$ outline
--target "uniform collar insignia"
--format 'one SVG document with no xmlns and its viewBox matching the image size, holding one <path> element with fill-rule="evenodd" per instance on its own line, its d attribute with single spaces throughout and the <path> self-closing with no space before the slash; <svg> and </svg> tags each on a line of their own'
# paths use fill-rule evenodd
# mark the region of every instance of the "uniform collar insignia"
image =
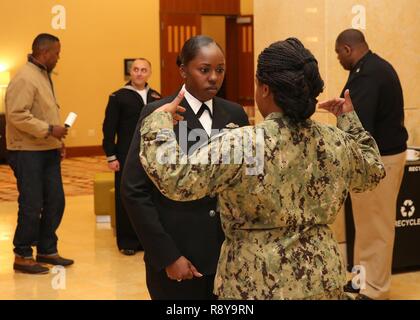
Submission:
<svg viewBox="0 0 420 320">
<path fill-rule="evenodd" d="M 151 95 L 151 97 L 158 99 L 162 98 L 161 97 L 158 93 L 154 92 L 152 92 Z"/>
<path fill-rule="evenodd" d="M 227 124 L 225 127 L 229 129 L 232 129 L 240 127 L 238 126 L 240 125 L 230 122 L 232 123 Z"/>
</svg>

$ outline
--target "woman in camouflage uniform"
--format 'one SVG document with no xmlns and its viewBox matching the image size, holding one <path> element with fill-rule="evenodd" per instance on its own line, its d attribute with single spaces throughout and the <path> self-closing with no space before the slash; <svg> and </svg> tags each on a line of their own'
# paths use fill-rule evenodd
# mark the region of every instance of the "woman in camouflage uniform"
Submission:
<svg viewBox="0 0 420 320">
<path fill-rule="evenodd" d="M 318 123 L 309 119 L 315 110 L 318 95 L 322 92 L 324 84 L 320 76 L 316 59 L 296 38 L 289 39 L 274 43 L 259 54 L 256 78 L 256 103 L 265 120 L 254 127 L 236 128 L 220 135 L 194 154 L 200 162 L 184 161 L 169 164 L 162 160 L 162 154 L 174 155 L 173 149 L 164 147 L 174 146 L 173 122 L 183 118 L 177 113 L 184 110 L 178 106 L 182 93 L 172 102 L 157 110 L 145 119 L 141 131 L 142 136 L 140 158 L 147 173 L 164 195 L 176 200 L 193 200 L 209 195 L 218 195 L 222 222 L 226 238 L 221 251 L 215 283 L 215 294 L 224 299 L 344 299 L 345 269 L 337 243 L 329 226 L 335 219 L 349 191 L 361 192 L 375 187 L 385 174 L 375 141 L 363 128 L 353 109 L 348 90 L 344 99 L 331 99 L 319 105 L 337 116 L 337 127 Z M 257 154 L 253 163 L 246 155 L 246 147 L 251 147 Z M 241 145 L 240 141 L 249 141 L 251 145 Z M 250 170 L 252 165 L 256 165 L 256 170 Z M 231 163 L 227 165 L 225 159 L 230 159 Z"/>
</svg>

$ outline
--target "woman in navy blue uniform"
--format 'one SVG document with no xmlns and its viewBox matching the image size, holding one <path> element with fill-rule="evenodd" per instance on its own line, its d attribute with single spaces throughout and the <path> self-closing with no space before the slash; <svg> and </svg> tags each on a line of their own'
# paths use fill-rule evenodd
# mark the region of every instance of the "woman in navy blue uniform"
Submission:
<svg viewBox="0 0 420 320">
<path fill-rule="evenodd" d="M 135 229 L 145 250 L 146 280 L 151 299 L 214 299 L 213 290 L 215 273 L 221 246 L 224 239 L 216 198 L 207 197 L 194 201 L 179 202 L 171 200 L 162 195 L 149 178 L 140 163 L 139 156 L 140 135 L 139 131 L 141 119 L 160 106 L 174 99 L 175 95 L 148 105 L 142 112 L 127 158 L 122 181 L 122 198 Z M 196 36 L 191 38 L 184 44 L 178 60 L 179 70 L 184 82 L 185 97 L 181 104 L 187 111 L 183 114 L 187 133 L 199 129 L 207 137 L 212 135 L 211 129 L 221 129 L 232 126 L 248 126 L 248 118 L 242 106 L 215 96 L 222 85 L 225 73 L 225 58 L 221 49 L 211 38 L 204 36 Z M 180 141 L 184 138 L 177 136 L 178 141 L 190 149 L 197 141 Z M 179 131 L 178 124 L 174 129 L 177 135 Z"/>
</svg>

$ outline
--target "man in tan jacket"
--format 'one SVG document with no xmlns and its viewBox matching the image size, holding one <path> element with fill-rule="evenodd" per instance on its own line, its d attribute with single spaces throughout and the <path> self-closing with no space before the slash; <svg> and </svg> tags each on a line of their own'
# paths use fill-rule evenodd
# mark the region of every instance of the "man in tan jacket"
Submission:
<svg viewBox="0 0 420 320">
<path fill-rule="evenodd" d="M 67 135 L 67 128 L 60 125 L 59 107 L 55 98 L 53 85 L 50 75 L 59 58 L 60 48 L 59 38 L 49 34 L 40 34 L 34 40 L 32 46 L 32 54 L 28 56 L 28 61 L 17 73 L 10 83 L 6 93 L 6 134 L 7 148 L 9 152 L 9 162 L 16 178 L 19 195 L 18 201 L 19 205 L 17 226 L 13 240 L 15 257 L 14 270 L 33 274 L 48 273 L 49 269 L 41 263 L 67 266 L 73 264 L 73 260 L 60 257 L 57 250 L 57 239 L 56 231 L 61 221 L 64 211 L 65 202 L 61 174 L 61 160 L 64 155 L 64 146 L 61 140 Z M 33 258 L 32 245 L 37 247 L 36 262 Z"/>
</svg>

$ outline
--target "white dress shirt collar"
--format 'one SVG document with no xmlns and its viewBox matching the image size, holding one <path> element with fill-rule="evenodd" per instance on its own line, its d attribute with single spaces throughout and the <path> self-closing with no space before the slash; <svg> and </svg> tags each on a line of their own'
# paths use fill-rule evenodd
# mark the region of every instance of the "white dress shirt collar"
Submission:
<svg viewBox="0 0 420 320">
<path fill-rule="evenodd" d="M 202 102 L 199 100 L 186 90 L 185 85 L 186 84 L 184 84 L 181 90 L 184 90 L 185 94 L 184 96 L 190 106 L 195 114 L 197 114 L 203 102 Z M 210 109 L 212 114 L 213 114 L 213 99 L 211 99 L 204 102 L 209 108 Z"/>
<path fill-rule="evenodd" d="M 211 99 L 209 100 L 204 102 L 208 107 L 210 110 L 210 115 L 208 111 L 209 110 L 204 111 L 200 118 L 198 119 L 203 127 L 207 133 L 208 136 L 212 135 L 211 134 L 212 125 L 213 105 L 213 100 Z M 185 93 L 184 96 L 188 103 L 191 108 L 196 115 L 200 109 L 203 103 L 203 102 L 200 101 L 186 90 L 185 85 L 183 85 L 182 89 Z"/>
</svg>

